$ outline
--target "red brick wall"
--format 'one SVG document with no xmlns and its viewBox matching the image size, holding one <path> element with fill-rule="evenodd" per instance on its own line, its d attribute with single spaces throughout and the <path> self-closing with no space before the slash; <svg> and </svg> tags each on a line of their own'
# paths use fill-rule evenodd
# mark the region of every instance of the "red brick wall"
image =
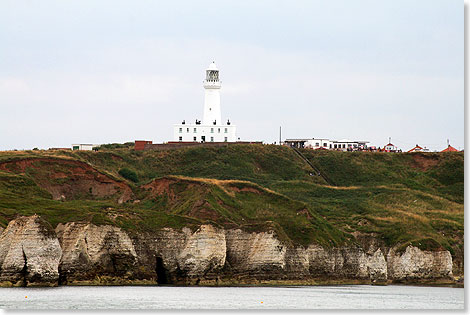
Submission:
<svg viewBox="0 0 470 315">
<path fill-rule="evenodd" d="M 135 140 L 135 149 L 136 151 L 140 150 L 144 150 L 146 144 L 152 144 L 152 141 L 140 140 Z"/>
</svg>

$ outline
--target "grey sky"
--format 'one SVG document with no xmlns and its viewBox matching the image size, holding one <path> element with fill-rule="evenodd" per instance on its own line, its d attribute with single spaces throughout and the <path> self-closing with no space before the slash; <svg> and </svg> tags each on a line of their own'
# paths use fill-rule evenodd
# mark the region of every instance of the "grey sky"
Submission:
<svg viewBox="0 0 470 315">
<path fill-rule="evenodd" d="M 417 144 L 438 150 L 445 148 L 447 138 L 457 149 L 464 147 L 464 21 L 463 2 L 455 0 L 392 1 L 364 0 L 312 1 L 70 1 L 16 1 L 2 0 L 0 7 L 0 150 L 63 147 L 75 143 L 109 143 L 146 139 L 158 142 L 172 140 L 172 124 L 202 118 L 204 70 L 214 59 L 222 73 L 221 105 L 223 119 L 228 118 L 237 125 L 238 135 L 242 140 L 278 141 L 279 125 L 283 126 L 283 138 L 299 138 L 364 139 L 382 147 L 391 136 L 393 142 L 405 151 Z"/>
</svg>

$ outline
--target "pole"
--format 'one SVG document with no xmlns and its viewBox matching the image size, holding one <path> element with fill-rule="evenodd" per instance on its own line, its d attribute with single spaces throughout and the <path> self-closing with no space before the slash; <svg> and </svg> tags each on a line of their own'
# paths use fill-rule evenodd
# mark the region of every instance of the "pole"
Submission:
<svg viewBox="0 0 470 315">
<path fill-rule="evenodd" d="M 281 127 L 280 125 L 279 134 L 279 145 L 281 145 Z"/>
</svg>

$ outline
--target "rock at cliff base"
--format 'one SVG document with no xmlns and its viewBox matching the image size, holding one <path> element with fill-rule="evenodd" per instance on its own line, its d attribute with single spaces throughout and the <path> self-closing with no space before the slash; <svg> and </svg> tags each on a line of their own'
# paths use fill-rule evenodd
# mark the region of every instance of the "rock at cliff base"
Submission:
<svg viewBox="0 0 470 315">
<path fill-rule="evenodd" d="M 18 219 L 12 220 L 0 236 L 0 282 L 13 285 L 36 286 L 40 286 L 57 285 L 59 277 L 58 267 L 62 251 L 58 240 L 51 226 L 37 215 L 27 217 L 19 217 Z"/>
</svg>

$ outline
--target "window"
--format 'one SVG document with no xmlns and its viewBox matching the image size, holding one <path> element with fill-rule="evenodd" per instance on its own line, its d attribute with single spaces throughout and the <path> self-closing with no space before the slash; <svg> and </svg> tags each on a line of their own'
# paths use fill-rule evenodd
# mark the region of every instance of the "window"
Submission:
<svg viewBox="0 0 470 315">
<path fill-rule="evenodd" d="M 342 147 L 345 148 L 346 146 L 344 143 Z"/>
<path fill-rule="evenodd" d="M 228 133 L 228 128 L 225 128 L 224 132 L 227 133 Z"/>
<path fill-rule="evenodd" d="M 226 137 L 224 137 L 224 142 L 227 142 L 228 140 L 228 138 Z"/>
<path fill-rule="evenodd" d="M 193 141 L 197 141 L 197 139 L 195 135 L 193 138 Z"/>
<path fill-rule="evenodd" d="M 189 128 L 187 128 L 187 133 L 189 133 Z"/>
<path fill-rule="evenodd" d="M 73 150 L 79 150 L 79 146 L 73 146 Z"/>
<path fill-rule="evenodd" d="M 327 147 L 327 143 L 323 143 L 323 146 L 326 147 Z"/>
<path fill-rule="evenodd" d="M 211 142 L 214 142 L 214 137 L 209 138 L 211 139 Z"/>
<path fill-rule="evenodd" d="M 334 148 L 337 148 L 337 144 L 334 144 Z"/>
<path fill-rule="evenodd" d="M 319 147 L 320 144 L 318 142 L 314 145 L 317 147 Z"/>
<path fill-rule="evenodd" d="M 194 133 L 197 133 L 197 128 L 194 128 Z"/>
<path fill-rule="evenodd" d="M 214 128 L 211 128 L 211 133 L 214 133 Z"/>
<path fill-rule="evenodd" d="M 330 144 L 329 146 L 330 150 L 332 148 L 332 144 Z"/>
<path fill-rule="evenodd" d="M 219 129 L 221 128 L 218 128 L 218 132 L 219 134 L 221 130 Z"/>
<path fill-rule="evenodd" d="M 179 128 L 179 133 L 182 133 L 182 128 Z"/>
<path fill-rule="evenodd" d="M 182 136 L 180 136 L 179 139 L 179 141 L 182 141 Z"/>
</svg>

